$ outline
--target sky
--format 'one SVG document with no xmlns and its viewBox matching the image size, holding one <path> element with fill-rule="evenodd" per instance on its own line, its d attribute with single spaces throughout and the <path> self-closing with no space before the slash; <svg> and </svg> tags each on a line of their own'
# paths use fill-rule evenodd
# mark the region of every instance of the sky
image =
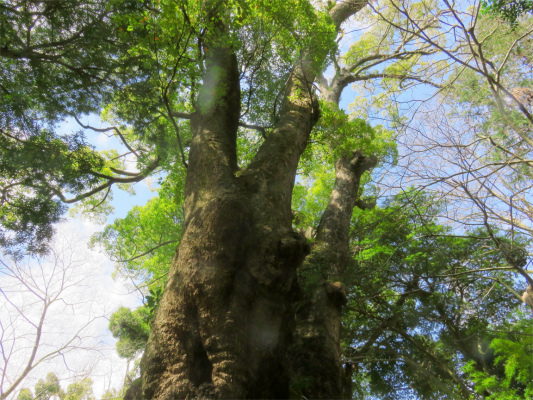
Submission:
<svg viewBox="0 0 533 400">
<path fill-rule="evenodd" d="M 89 376 L 93 381 L 93 391 L 96 399 L 100 399 L 105 390 L 113 388 L 120 389 L 124 380 L 127 364 L 125 360 L 119 358 L 115 350 L 115 340 L 108 329 L 109 316 L 121 306 L 135 308 L 141 304 L 140 296 L 123 282 L 113 279 L 114 264 L 96 249 L 90 249 L 87 245 L 91 235 L 103 229 L 105 225 L 79 216 L 70 216 L 56 227 L 56 236 L 54 242 L 55 262 L 48 257 L 40 263 L 33 261 L 20 263 L 20 267 L 25 279 L 26 286 L 20 281 L 3 273 L 5 269 L 0 269 L 0 321 L 1 342 L 4 353 L 12 357 L 4 364 L 0 359 L 0 376 L 5 368 L 7 380 L 3 384 L 4 389 L 19 376 L 26 365 L 35 339 L 35 327 L 43 309 L 43 304 L 37 295 L 47 288 L 51 294 L 65 281 L 72 285 L 62 292 L 60 298 L 50 306 L 46 315 L 40 346 L 36 360 L 77 336 L 81 339 L 73 341 L 76 348 L 41 364 L 30 373 L 10 398 L 16 398 L 20 389 L 28 387 L 32 390 L 37 380 L 45 378 L 47 373 L 54 372 L 61 380 L 61 387 L 65 390 L 74 380 Z M 148 179 L 134 185 L 135 196 L 115 188 L 111 204 L 115 211 L 109 215 L 106 222 L 111 223 L 117 218 L 124 218 L 134 205 L 142 205 L 157 194 Z M 117 139 L 86 130 L 87 141 L 99 150 L 116 149 L 122 146 Z M 68 120 L 59 127 L 60 132 L 67 134 L 80 130 L 75 120 Z M 98 128 L 110 125 L 93 116 L 83 119 L 82 123 L 89 123 Z M 128 170 L 135 170 L 134 162 L 129 164 Z M 0 260 L 13 267 L 9 259 Z"/>
<path fill-rule="evenodd" d="M 140 300 L 121 283 L 112 279 L 113 264 L 104 256 L 87 248 L 87 241 L 91 234 L 101 228 L 90 221 L 70 219 L 58 226 L 52 254 L 40 262 L 33 260 L 22 260 L 16 268 L 12 260 L 2 259 L 15 273 L 7 273 L 3 267 L 0 282 L 4 306 L 0 309 L 0 318 L 2 322 L 2 347 L 6 355 L 12 356 L 8 359 L 6 370 L 8 378 L 15 380 L 26 366 L 36 337 L 36 327 L 44 309 L 43 298 L 54 299 L 47 308 L 36 360 L 70 343 L 58 356 L 37 366 L 18 388 L 33 387 L 37 380 L 45 377 L 48 372 L 55 372 L 61 380 L 61 386 L 65 389 L 73 380 L 89 375 L 94 381 L 93 387 L 96 398 L 100 398 L 104 390 L 109 387 L 120 388 L 125 373 L 126 363 L 118 358 L 114 349 L 115 340 L 107 329 L 109 315 L 119 306 L 136 307 Z M 6 365 L 0 361 L 0 365 L 3 370 Z M 10 398 L 16 398 L 17 392 Z"/>
</svg>

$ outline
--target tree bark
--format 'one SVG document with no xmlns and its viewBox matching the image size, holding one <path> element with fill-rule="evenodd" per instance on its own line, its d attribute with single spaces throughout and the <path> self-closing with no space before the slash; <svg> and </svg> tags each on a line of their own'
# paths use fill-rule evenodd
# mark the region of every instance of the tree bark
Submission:
<svg viewBox="0 0 533 400">
<path fill-rule="evenodd" d="M 377 158 L 364 156 L 361 151 L 356 151 L 349 157 L 340 157 L 336 163 L 336 181 L 327 207 L 322 217 L 310 255 L 305 260 L 302 268 L 306 273 L 300 281 L 303 291 L 296 314 L 296 328 L 292 364 L 294 389 L 301 397 L 327 399 L 351 398 L 351 370 L 349 365 L 344 371 L 341 358 L 341 310 L 347 299 L 346 287 L 341 281 L 350 259 L 349 248 L 349 234 L 351 217 L 356 203 L 360 180 L 363 173 L 376 165 Z"/>
<path fill-rule="evenodd" d="M 141 363 L 142 397 L 152 399 L 219 398 L 223 399 L 254 398 L 285 399 L 291 396 L 291 382 L 296 381 L 289 355 L 311 353 L 308 347 L 294 353 L 296 329 L 295 305 L 301 292 L 296 273 L 310 249 L 305 238 L 292 229 L 291 198 L 299 159 L 306 146 L 312 129 L 318 118 L 318 104 L 311 86 L 317 73 L 313 68 L 314 54 L 306 54 L 298 61 L 288 82 L 279 120 L 248 167 L 237 174 L 236 138 L 240 112 L 240 92 L 237 59 L 224 40 L 225 26 L 218 20 L 216 32 L 206 39 L 206 72 L 191 123 L 193 133 L 185 189 L 183 236 L 172 265 L 164 292 Z M 365 157 L 359 153 L 338 162 L 339 184 L 331 197 L 344 203 L 345 190 L 352 199 L 354 190 L 352 175 L 365 166 Z M 339 307 L 333 319 L 324 318 L 316 323 L 329 326 L 314 329 L 328 334 L 328 356 L 335 357 L 334 365 L 340 365 L 338 338 Z M 347 18 L 363 7 L 366 2 L 348 1 L 334 7 L 330 14 L 337 27 Z M 325 247 L 335 229 L 324 222 L 320 236 Z M 328 216 L 324 220 L 349 226 L 349 220 Z M 332 298 L 327 294 L 327 306 L 321 305 L 318 312 L 322 317 Z M 347 249 L 347 235 L 342 235 L 346 243 L 333 244 Z M 339 391 L 320 391 L 318 396 Z"/>
</svg>

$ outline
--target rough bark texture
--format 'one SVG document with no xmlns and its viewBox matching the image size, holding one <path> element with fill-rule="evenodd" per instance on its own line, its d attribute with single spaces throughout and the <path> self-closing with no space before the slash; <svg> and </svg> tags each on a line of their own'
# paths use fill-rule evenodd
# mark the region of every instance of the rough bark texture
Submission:
<svg viewBox="0 0 533 400">
<path fill-rule="evenodd" d="M 326 360 L 321 368 L 340 367 L 339 336 L 342 285 L 333 283 L 320 287 L 309 305 L 310 311 L 304 315 L 300 312 L 296 330 L 295 304 L 302 300 L 296 273 L 310 249 L 305 239 L 292 229 L 291 197 L 299 159 L 307 144 L 310 132 L 318 118 L 318 109 L 311 85 L 317 73 L 311 66 L 312 54 L 304 56 L 296 65 L 290 78 L 278 122 L 247 169 L 237 174 L 236 138 L 240 111 L 240 92 L 237 60 L 231 48 L 224 47 L 224 39 L 207 41 L 206 73 L 191 124 L 193 133 L 185 191 L 185 220 L 181 242 L 172 264 L 169 276 L 141 364 L 143 398 L 160 399 L 222 398 L 227 399 L 290 398 L 290 387 L 301 375 L 324 380 L 316 383 L 308 397 L 338 398 L 340 391 L 336 372 L 324 371 L 320 374 L 290 362 L 290 355 L 298 354 L 302 362 L 309 356 Z M 319 231 L 319 245 L 314 252 L 313 260 L 323 253 L 330 257 L 341 247 L 344 253 L 326 271 L 341 271 L 346 258 L 349 216 L 339 216 L 333 207 L 351 215 L 358 183 L 357 176 L 367 163 L 361 153 L 355 153 L 353 157 L 339 160 L 337 167 L 337 184 Z M 330 13 L 337 26 L 366 3 L 347 1 L 334 7 Z M 321 348 L 310 348 L 300 332 L 309 325 L 312 339 L 327 339 Z M 343 223 L 341 238 L 333 225 Z M 303 346 L 301 351 L 288 351 L 297 343 Z M 211 37 L 222 37 L 224 28 L 220 22 L 220 33 Z M 318 390 L 323 383 L 329 389 Z M 350 198 L 345 205 L 345 194 Z M 313 314 L 314 321 L 306 317 Z"/>
<path fill-rule="evenodd" d="M 336 163 L 336 181 L 327 207 L 322 217 L 311 253 L 306 259 L 302 268 L 306 271 L 307 282 L 300 282 L 304 286 L 303 297 L 299 303 L 296 319 L 297 324 L 293 352 L 294 383 L 299 392 L 307 398 L 334 399 L 351 397 L 349 386 L 351 379 L 350 371 L 344 371 L 341 360 L 340 337 L 342 307 L 346 302 L 346 288 L 341 280 L 350 258 L 349 251 L 349 237 L 350 221 L 356 202 L 360 179 L 364 172 L 374 167 L 377 161 L 375 157 L 366 157 L 359 151 L 355 151 L 351 157 L 341 157 Z"/>
</svg>

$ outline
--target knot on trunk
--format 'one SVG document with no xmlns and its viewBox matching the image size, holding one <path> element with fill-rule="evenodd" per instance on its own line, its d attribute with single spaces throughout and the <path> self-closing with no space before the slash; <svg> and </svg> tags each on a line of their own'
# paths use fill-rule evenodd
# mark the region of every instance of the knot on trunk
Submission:
<svg viewBox="0 0 533 400">
<path fill-rule="evenodd" d="M 324 289 L 329 300 L 340 310 L 347 302 L 347 290 L 345 285 L 341 282 L 328 282 L 324 284 Z"/>
<path fill-rule="evenodd" d="M 306 238 L 302 235 L 293 231 L 288 234 L 282 237 L 278 245 L 278 252 L 281 258 L 287 261 L 298 263 L 302 262 L 305 257 L 310 253 L 310 247 L 308 243 Z"/>
<path fill-rule="evenodd" d="M 352 152 L 352 157 L 349 161 L 349 164 L 353 172 L 354 172 L 360 177 L 364 172 L 369 170 L 373 168 L 377 165 L 378 160 L 376 156 L 366 156 L 359 150 Z"/>
</svg>

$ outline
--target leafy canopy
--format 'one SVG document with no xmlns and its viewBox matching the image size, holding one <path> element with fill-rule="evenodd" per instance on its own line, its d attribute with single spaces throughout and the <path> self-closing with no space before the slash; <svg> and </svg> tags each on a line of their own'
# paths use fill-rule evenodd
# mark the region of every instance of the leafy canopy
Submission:
<svg viewBox="0 0 533 400">
<path fill-rule="evenodd" d="M 270 127 L 276 118 L 277 101 L 294 61 L 312 47 L 327 55 L 335 48 L 335 30 L 326 11 L 316 10 L 308 0 L 207 2 L 196 0 L 170 0 L 92 2 L 74 1 L 31 3 L 12 0 L 0 3 L 2 70 L 0 74 L 0 106 L 3 112 L 0 122 L 0 184 L 2 209 L 0 213 L 0 246 L 13 253 L 44 252 L 53 231 L 53 225 L 61 220 L 67 209 L 64 204 L 80 203 L 79 212 L 94 216 L 111 212 L 112 188 L 118 186 L 129 191 L 129 186 L 156 172 L 171 173 L 177 163 L 185 165 L 191 136 L 188 118 L 180 119 L 180 114 L 192 112 L 205 68 L 205 51 L 212 37 L 221 36 L 234 50 L 239 60 L 243 95 L 243 121 Z M 86 131 L 106 132 L 121 141 L 124 151 L 97 151 L 86 141 Z M 75 118 L 85 131 L 59 134 L 57 127 L 68 118 Z M 92 113 L 100 114 L 110 128 L 94 128 L 81 122 L 81 118 Z M 238 139 L 241 148 L 254 147 L 259 137 L 243 129 Z M 216 24 L 221 19 L 229 28 L 222 32 Z M 126 162 L 132 162 L 138 172 L 127 171 Z"/>
</svg>

